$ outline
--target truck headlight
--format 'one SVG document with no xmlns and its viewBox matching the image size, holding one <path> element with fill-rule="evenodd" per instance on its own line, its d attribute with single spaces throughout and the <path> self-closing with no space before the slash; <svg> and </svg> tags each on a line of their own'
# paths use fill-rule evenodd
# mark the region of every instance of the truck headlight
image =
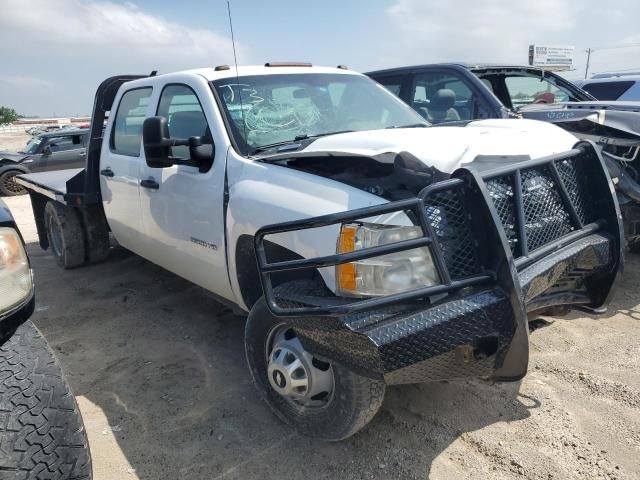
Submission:
<svg viewBox="0 0 640 480">
<path fill-rule="evenodd" d="M 388 295 L 412 290 L 423 287 L 439 284 L 440 280 L 436 270 L 428 247 L 422 247 L 357 261 L 336 266 L 336 291 L 338 295 L 359 297 Z M 350 223 L 342 225 L 337 245 L 337 253 L 344 253 L 420 237 L 423 235 L 419 226 L 400 226 L 366 223 Z"/>
<path fill-rule="evenodd" d="M 31 294 L 33 286 L 32 279 L 27 256 L 20 238 L 16 230 L 12 228 L 0 227 L 0 314 L 9 311 L 24 302 Z"/>
</svg>

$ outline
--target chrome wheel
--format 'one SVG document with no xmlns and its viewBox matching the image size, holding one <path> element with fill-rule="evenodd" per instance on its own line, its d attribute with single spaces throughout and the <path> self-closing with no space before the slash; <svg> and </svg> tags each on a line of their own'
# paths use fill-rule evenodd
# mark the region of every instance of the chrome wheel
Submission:
<svg viewBox="0 0 640 480">
<path fill-rule="evenodd" d="M 276 392 L 297 407 L 314 408 L 324 408 L 331 403 L 335 386 L 333 370 L 330 364 L 315 357 L 305 350 L 293 329 L 283 325 L 279 325 L 272 329 L 268 336 L 265 351 L 267 355 L 267 374 L 270 385 Z"/>
</svg>

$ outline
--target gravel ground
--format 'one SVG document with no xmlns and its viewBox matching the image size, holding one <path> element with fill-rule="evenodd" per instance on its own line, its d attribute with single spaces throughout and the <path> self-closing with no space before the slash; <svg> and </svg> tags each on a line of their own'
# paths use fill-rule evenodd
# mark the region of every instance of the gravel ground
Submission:
<svg viewBox="0 0 640 480">
<path fill-rule="evenodd" d="M 565 319 L 544 318 L 533 333 L 530 372 L 521 383 L 492 385 L 478 382 L 444 383 L 389 388 L 381 413 L 362 432 L 342 443 L 327 444 L 299 436 L 277 420 L 255 394 L 244 360 L 242 337 L 244 320 L 211 299 L 203 290 L 120 248 L 115 248 L 108 263 L 63 272 L 37 244 L 28 197 L 6 198 L 28 243 L 37 289 L 37 310 L 33 318 L 58 355 L 80 404 L 89 435 L 96 480 L 135 479 L 394 479 L 523 478 L 534 479 L 640 479 L 640 257 L 629 255 L 625 274 L 608 313 L 597 318 L 574 313 Z"/>
</svg>

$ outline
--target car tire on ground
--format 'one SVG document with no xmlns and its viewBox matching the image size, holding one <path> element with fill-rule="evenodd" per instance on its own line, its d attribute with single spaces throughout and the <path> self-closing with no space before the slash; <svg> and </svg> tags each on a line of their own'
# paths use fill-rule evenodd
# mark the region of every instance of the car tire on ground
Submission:
<svg viewBox="0 0 640 480">
<path fill-rule="evenodd" d="M 25 173 L 21 170 L 9 169 L 0 172 L 0 195 L 7 196 L 13 196 L 22 195 L 27 193 L 26 189 L 19 185 L 15 182 L 14 177 L 18 175 Z"/>
<path fill-rule="evenodd" d="M 245 329 L 245 350 L 249 368 L 258 391 L 279 418 L 292 426 L 305 435 L 329 441 L 339 441 L 351 436 L 365 426 L 375 415 L 383 402 L 385 391 L 385 382 L 362 376 L 338 364 L 329 364 L 305 352 L 309 357 L 313 357 L 311 370 L 316 370 L 316 366 L 328 366 L 332 372 L 333 388 L 329 398 L 309 402 L 309 407 L 278 393 L 269 378 L 270 374 L 277 382 L 278 374 L 271 367 L 274 352 L 279 350 L 273 339 L 274 333 L 284 329 L 283 339 L 289 337 L 289 341 L 295 341 L 295 332 L 269 311 L 262 297 L 253 307 L 248 317 Z M 327 403 L 314 406 L 323 400 Z M 299 342 L 293 350 L 302 346 Z M 284 384 L 288 385 L 288 380 L 283 380 Z"/>
<path fill-rule="evenodd" d="M 53 353 L 40 333 L 29 320 L 0 346 L 0 445 L 0 478 L 23 480 L 57 479 L 62 480 L 91 480 L 92 474 L 89 446 L 81 415 L 73 394 Z"/>
<path fill-rule="evenodd" d="M 72 207 L 68 207 L 52 202 L 48 202 L 45 207 L 44 216 L 45 225 L 50 249 L 57 263 L 62 267 L 66 269 L 77 267 L 85 263 L 85 242 L 84 233 L 79 215 Z"/>
</svg>

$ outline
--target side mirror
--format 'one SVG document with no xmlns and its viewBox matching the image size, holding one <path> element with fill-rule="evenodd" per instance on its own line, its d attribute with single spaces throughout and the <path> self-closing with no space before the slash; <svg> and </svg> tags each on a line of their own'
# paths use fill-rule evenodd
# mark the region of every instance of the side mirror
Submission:
<svg viewBox="0 0 640 480">
<path fill-rule="evenodd" d="M 51 155 L 52 151 L 50 145 L 47 145 L 43 147 L 43 149 L 42 153 L 45 155 Z"/>
<path fill-rule="evenodd" d="M 166 168 L 176 164 L 198 167 L 201 172 L 207 171 L 212 165 L 215 151 L 212 144 L 202 144 L 202 137 L 194 136 L 187 139 L 174 138 L 170 138 L 167 119 L 165 117 L 158 116 L 146 118 L 143 124 L 143 143 L 147 165 L 152 168 Z M 190 159 L 182 159 L 171 156 L 171 147 L 176 146 L 189 146 Z"/>
<path fill-rule="evenodd" d="M 172 166 L 174 163 L 170 156 L 170 147 L 174 145 L 169 136 L 168 123 L 165 117 L 155 116 L 157 117 L 150 117 L 145 119 L 143 125 L 143 144 L 147 166 L 154 168 L 166 168 Z"/>
</svg>

